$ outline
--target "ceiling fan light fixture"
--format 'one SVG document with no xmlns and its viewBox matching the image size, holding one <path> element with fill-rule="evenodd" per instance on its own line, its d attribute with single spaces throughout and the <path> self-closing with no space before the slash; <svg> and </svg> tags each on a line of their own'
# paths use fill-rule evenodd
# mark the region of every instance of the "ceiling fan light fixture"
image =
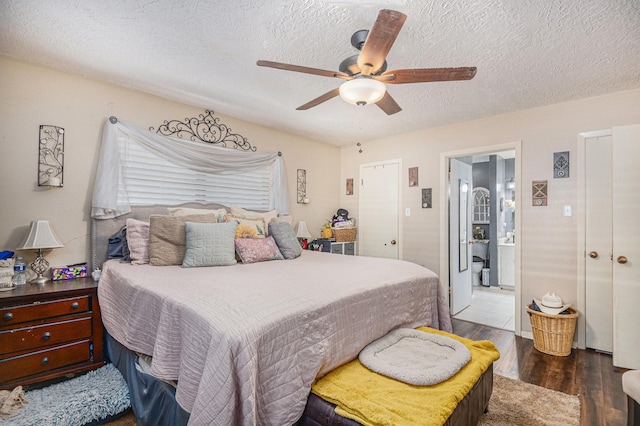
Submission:
<svg viewBox="0 0 640 426">
<path fill-rule="evenodd" d="M 342 99 L 347 102 L 356 105 L 365 105 L 378 102 L 386 94 L 386 88 L 385 84 L 373 79 L 365 77 L 360 77 L 342 83 L 339 88 L 339 92 Z"/>
</svg>

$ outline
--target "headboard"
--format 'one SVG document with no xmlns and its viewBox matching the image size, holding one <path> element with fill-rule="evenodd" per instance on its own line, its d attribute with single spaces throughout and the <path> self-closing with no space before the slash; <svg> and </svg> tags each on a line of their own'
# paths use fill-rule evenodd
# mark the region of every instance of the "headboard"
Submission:
<svg viewBox="0 0 640 426">
<path fill-rule="evenodd" d="M 192 202 L 178 205 L 169 206 L 163 205 L 139 206 L 132 206 L 130 213 L 111 219 L 92 219 L 91 242 L 91 270 L 97 268 L 101 268 L 103 263 L 108 259 L 107 251 L 109 238 L 124 225 L 126 224 L 126 219 L 131 218 L 141 220 L 148 221 L 150 215 L 155 214 L 168 215 L 168 207 L 183 207 L 209 209 L 213 210 L 223 208 L 229 210 L 228 207 L 215 203 L 205 204 Z"/>
</svg>

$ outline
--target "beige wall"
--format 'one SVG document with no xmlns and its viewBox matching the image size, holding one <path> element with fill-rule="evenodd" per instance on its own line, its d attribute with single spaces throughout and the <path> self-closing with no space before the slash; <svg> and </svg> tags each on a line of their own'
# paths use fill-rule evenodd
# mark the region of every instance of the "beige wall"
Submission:
<svg viewBox="0 0 640 426">
<path fill-rule="evenodd" d="M 577 279 L 578 209 L 578 180 L 576 163 L 577 135 L 582 132 L 606 129 L 613 126 L 640 123 L 640 90 L 621 93 L 534 109 L 443 127 L 362 143 L 362 154 L 355 145 L 343 148 L 341 152 L 341 205 L 357 218 L 358 214 L 358 186 L 354 185 L 354 196 L 346 196 L 343 189 L 347 178 L 358 178 L 360 164 L 398 158 L 402 159 L 402 235 L 400 239 L 404 259 L 421 264 L 439 273 L 440 267 L 440 212 L 447 207 L 441 204 L 441 154 L 521 141 L 521 189 L 522 203 L 516 206 L 516 214 L 520 215 L 521 279 L 522 304 L 529 303 L 533 297 L 541 297 L 546 291 L 556 291 L 568 302 L 577 303 Z M 549 180 L 549 199 L 547 207 L 531 207 L 531 180 Z M 570 151 L 571 165 L 570 178 L 553 179 L 553 152 Z M 421 188 L 433 188 L 433 209 L 421 209 Z M 408 167 L 419 167 L 419 187 L 408 188 Z M 524 309 L 521 316 L 523 331 L 531 329 Z M 573 217 L 563 217 L 563 205 L 573 206 Z M 411 208 L 411 217 L 404 217 L 405 207 Z"/>
<path fill-rule="evenodd" d="M 113 115 L 142 127 L 157 126 L 166 120 L 197 116 L 204 112 L 204 108 L 190 106 L 112 85 L 14 61 L 0 56 L 0 148 L 0 250 L 13 250 L 25 235 L 32 220 L 49 220 L 65 247 L 51 251 L 46 257 L 53 266 L 89 261 L 89 213 L 102 127 L 107 118 Z M 244 136 L 261 151 L 281 151 L 284 157 L 290 195 L 290 207 L 296 221 L 305 220 L 313 236 L 318 237 L 324 220 L 333 215 L 338 207 L 339 195 L 335 192 L 339 179 L 339 148 L 316 142 L 235 119 L 214 114 L 234 132 Z M 37 186 L 38 137 L 40 124 L 53 125 L 65 128 L 64 188 L 44 189 Z M 312 203 L 306 205 L 296 204 L 296 172 L 298 168 L 307 169 L 307 193 Z M 31 253 L 23 253 L 28 261 L 35 256 Z"/>
</svg>

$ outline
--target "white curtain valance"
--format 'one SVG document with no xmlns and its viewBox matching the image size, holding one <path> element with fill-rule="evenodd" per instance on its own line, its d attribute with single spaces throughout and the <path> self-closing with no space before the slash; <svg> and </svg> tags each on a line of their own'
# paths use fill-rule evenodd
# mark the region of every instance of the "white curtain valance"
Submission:
<svg viewBox="0 0 640 426">
<path fill-rule="evenodd" d="M 126 184 L 123 174 L 119 146 L 119 139 L 130 143 L 134 143 L 175 164 L 199 172 L 213 174 L 231 174 L 271 167 L 272 176 L 270 209 L 275 209 L 282 214 L 289 213 L 288 204 L 288 194 L 283 159 L 278 153 L 263 153 L 238 151 L 198 142 L 169 138 L 120 120 L 114 123 L 107 119 L 103 129 L 101 152 L 95 182 L 92 205 L 92 217 L 99 219 L 113 218 L 130 212 L 131 208 L 126 197 L 118 196 L 126 193 Z"/>
</svg>

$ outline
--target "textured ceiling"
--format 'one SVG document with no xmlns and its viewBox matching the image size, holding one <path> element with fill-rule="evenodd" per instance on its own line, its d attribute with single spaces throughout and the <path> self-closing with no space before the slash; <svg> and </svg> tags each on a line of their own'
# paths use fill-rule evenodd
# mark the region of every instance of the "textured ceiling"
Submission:
<svg viewBox="0 0 640 426">
<path fill-rule="evenodd" d="M 341 145 L 545 105 L 640 87 L 640 0 L 459 0 L 455 1 L 261 0 L 108 0 L 0 0 L 0 54 L 140 90 L 321 141 Z M 389 117 L 375 106 L 356 107 L 335 98 L 309 110 L 296 112 L 295 108 L 339 85 L 342 80 L 259 67 L 255 61 L 262 59 L 335 70 L 343 59 L 358 52 L 349 43 L 353 31 L 370 28 L 382 7 L 398 10 L 409 16 L 387 59 L 390 69 L 477 66 L 477 77 L 469 81 L 389 85 L 388 90 L 404 110 Z"/>
</svg>

